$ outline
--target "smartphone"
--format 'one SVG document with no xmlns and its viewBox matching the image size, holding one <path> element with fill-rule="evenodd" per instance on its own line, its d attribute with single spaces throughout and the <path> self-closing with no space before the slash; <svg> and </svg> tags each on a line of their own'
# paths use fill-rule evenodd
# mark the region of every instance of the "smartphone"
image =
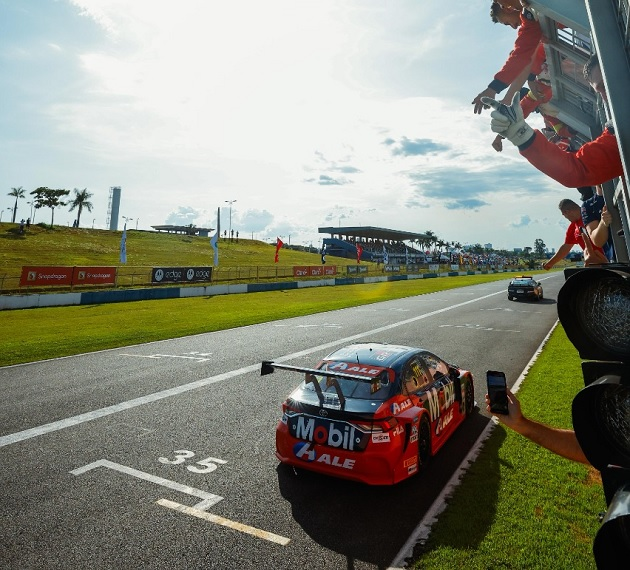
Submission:
<svg viewBox="0 0 630 570">
<path fill-rule="evenodd" d="M 490 403 L 490 412 L 497 414 L 501 414 L 508 415 L 508 410 L 507 385 L 505 373 L 500 371 L 487 370 L 487 386 Z"/>
</svg>

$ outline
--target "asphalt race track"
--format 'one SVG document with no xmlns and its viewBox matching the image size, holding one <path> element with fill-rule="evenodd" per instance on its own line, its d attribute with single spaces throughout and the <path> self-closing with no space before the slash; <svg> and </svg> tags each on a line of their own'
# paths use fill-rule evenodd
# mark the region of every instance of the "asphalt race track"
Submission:
<svg viewBox="0 0 630 570">
<path fill-rule="evenodd" d="M 241 328 L 31 364 L 0 368 L 3 397 L 0 404 L 1 528 L 0 568 L 11 569 L 127 568 L 354 569 L 387 569 L 489 421 L 484 410 L 466 421 L 425 472 L 392 488 L 370 487 L 279 466 L 274 454 L 274 434 L 282 400 L 302 378 L 284 370 L 261 378 L 260 361 L 275 360 L 308 367 L 336 347 L 358 341 L 376 341 L 421 346 L 474 372 L 477 402 L 484 400 L 486 368 L 505 370 L 510 384 L 517 379 L 557 319 L 556 298 L 563 281 L 562 273 L 541 275 L 546 298 L 541 302 L 508 302 L 505 281 Z"/>
</svg>

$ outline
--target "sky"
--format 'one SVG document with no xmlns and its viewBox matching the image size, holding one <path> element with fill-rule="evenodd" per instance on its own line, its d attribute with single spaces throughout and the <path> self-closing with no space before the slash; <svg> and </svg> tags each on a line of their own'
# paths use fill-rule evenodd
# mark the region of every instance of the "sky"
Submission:
<svg viewBox="0 0 630 570">
<path fill-rule="evenodd" d="M 18 201 L 17 220 L 30 216 L 30 192 L 39 187 L 89 190 L 93 209 L 82 213 L 81 227 L 107 228 L 110 187 L 121 186 L 119 231 L 127 219 L 128 227 L 149 230 L 154 225 L 170 224 L 217 228 L 217 210 L 221 208 L 221 230 L 231 228 L 244 238 L 321 246 L 320 226 L 372 226 L 419 233 L 431 231 L 446 242 L 490 244 L 497 250 L 530 247 L 540 238 L 551 251 L 562 245 L 567 224 L 557 208 L 560 199 L 580 196 L 537 171 L 507 142 L 502 153 L 493 151 L 489 112 L 474 116 L 471 101 L 488 85 L 512 49 L 516 31 L 490 21 L 488 0 L 449 3 L 433 0 L 0 0 L 0 207 L 6 222 L 15 201 L 7 193 L 22 186 L 28 198 Z M 77 213 L 65 207 L 55 209 L 54 224 L 71 225 Z M 52 221 L 50 208 L 35 212 L 35 222 Z M 539 116 L 531 116 L 531 126 L 540 127 Z"/>
</svg>

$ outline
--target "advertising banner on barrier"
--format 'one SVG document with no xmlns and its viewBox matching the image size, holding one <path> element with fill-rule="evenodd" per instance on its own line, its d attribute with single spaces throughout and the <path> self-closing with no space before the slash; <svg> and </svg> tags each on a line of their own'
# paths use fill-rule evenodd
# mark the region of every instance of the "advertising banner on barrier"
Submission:
<svg viewBox="0 0 630 570">
<path fill-rule="evenodd" d="M 73 267 L 45 266 L 23 266 L 20 281 L 20 286 L 70 286 L 72 283 Z"/>
<path fill-rule="evenodd" d="M 210 282 L 212 275 L 212 267 L 153 267 L 151 275 L 151 280 L 153 284 L 172 283 Z"/>
<path fill-rule="evenodd" d="M 88 266 L 77 266 L 73 267 L 63 266 L 23 266 L 20 281 L 20 286 L 32 287 L 51 286 L 92 285 L 111 284 L 115 284 L 116 278 L 116 267 Z"/>
<path fill-rule="evenodd" d="M 72 282 L 73 285 L 106 285 L 113 285 L 116 281 L 116 267 L 109 267 L 89 266 L 87 267 L 74 267 Z"/>
<path fill-rule="evenodd" d="M 293 266 L 293 277 L 314 277 L 328 275 L 337 275 L 337 266 L 331 266 L 324 265 L 320 266 Z"/>
<path fill-rule="evenodd" d="M 309 275 L 309 267 L 307 266 L 293 266 L 293 276 L 296 277 L 304 277 Z"/>
</svg>

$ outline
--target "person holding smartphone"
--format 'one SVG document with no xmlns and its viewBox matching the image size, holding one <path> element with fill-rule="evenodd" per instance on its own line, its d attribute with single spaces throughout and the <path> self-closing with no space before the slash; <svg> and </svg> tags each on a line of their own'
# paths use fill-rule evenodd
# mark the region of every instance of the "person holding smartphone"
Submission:
<svg viewBox="0 0 630 570">
<path fill-rule="evenodd" d="M 528 418 L 522 413 L 520 403 L 514 394 L 506 387 L 505 392 L 507 399 L 507 413 L 502 410 L 495 412 L 490 407 L 497 409 L 494 403 L 495 397 L 492 401 L 488 393 L 485 397 L 486 403 L 486 410 L 499 420 L 502 424 L 544 448 L 564 458 L 581 463 L 589 464 L 579 444 L 574 431 L 570 430 L 552 427 Z"/>
</svg>

